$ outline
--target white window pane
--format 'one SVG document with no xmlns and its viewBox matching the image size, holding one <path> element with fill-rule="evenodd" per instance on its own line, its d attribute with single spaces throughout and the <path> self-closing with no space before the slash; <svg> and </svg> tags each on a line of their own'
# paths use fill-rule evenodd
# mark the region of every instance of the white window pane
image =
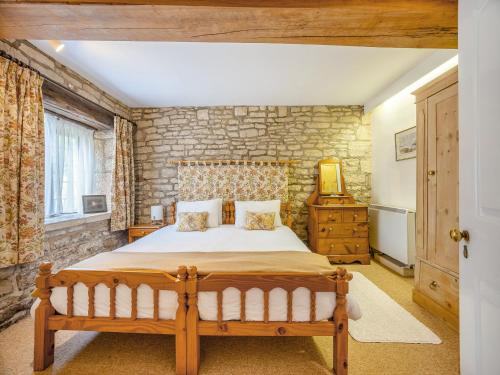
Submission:
<svg viewBox="0 0 500 375">
<path fill-rule="evenodd" d="M 45 163 L 46 169 L 45 182 L 46 216 L 58 215 L 63 213 L 82 212 L 82 195 L 92 194 L 94 189 L 94 143 L 93 130 L 87 128 L 70 121 L 45 112 Z"/>
</svg>

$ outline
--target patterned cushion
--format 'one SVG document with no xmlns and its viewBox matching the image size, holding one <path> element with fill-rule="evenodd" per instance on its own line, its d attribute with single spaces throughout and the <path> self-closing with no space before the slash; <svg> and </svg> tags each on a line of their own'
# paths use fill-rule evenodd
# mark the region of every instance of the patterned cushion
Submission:
<svg viewBox="0 0 500 375">
<path fill-rule="evenodd" d="M 254 212 L 246 211 L 246 222 L 245 229 L 250 230 L 275 230 L 275 212 Z"/>
<path fill-rule="evenodd" d="M 179 219 L 177 227 L 177 231 L 181 232 L 200 231 L 206 231 L 207 227 L 207 223 L 209 214 L 208 212 L 180 212 L 179 215 Z"/>
</svg>

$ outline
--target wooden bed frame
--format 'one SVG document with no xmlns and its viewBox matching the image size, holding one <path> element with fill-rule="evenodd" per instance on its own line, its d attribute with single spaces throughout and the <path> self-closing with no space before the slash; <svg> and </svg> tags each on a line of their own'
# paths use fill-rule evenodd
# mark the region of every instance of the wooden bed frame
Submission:
<svg viewBox="0 0 500 375">
<path fill-rule="evenodd" d="M 187 375 L 198 375 L 200 360 L 200 336 L 333 336 L 333 368 L 336 375 L 346 375 L 348 371 L 348 320 L 346 304 L 346 296 L 348 292 L 348 281 L 352 279 L 352 275 L 342 268 L 338 268 L 332 276 L 324 276 L 316 274 L 298 273 L 212 273 L 206 276 L 198 276 L 196 267 L 190 267 L 186 284 L 188 306 L 186 322 L 187 326 Z M 264 321 L 246 321 L 245 312 L 245 300 L 246 292 L 253 288 L 260 288 L 264 293 Z M 287 291 L 287 322 L 269 321 L 269 292 L 275 288 L 281 288 Z M 293 291 L 300 287 L 308 288 L 310 292 L 310 320 L 306 322 L 294 322 L 292 319 Z M 230 286 L 240 290 L 240 320 L 234 321 L 223 321 L 223 291 Z M 200 320 L 198 312 L 197 296 L 199 292 L 217 292 L 217 321 Z M 336 307 L 333 313 L 333 319 L 326 321 L 316 321 L 316 292 L 336 292 Z"/>
<path fill-rule="evenodd" d="M 71 330 L 109 332 L 166 334 L 176 335 L 176 375 L 197 375 L 200 361 L 200 336 L 332 336 L 334 340 L 333 365 L 336 375 L 345 375 L 348 371 L 348 320 L 346 306 L 346 296 L 348 292 L 348 282 L 353 276 L 340 267 L 330 276 L 307 273 L 212 273 L 208 275 L 199 275 L 195 266 L 190 267 L 180 266 L 176 276 L 156 271 L 133 271 L 65 269 L 55 274 L 51 274 L 51 263 L 42 263 L 39 268 L 34 295 L 42 300 L 35 311 L 34 359 L 33 366 L 35 371 L 42 371 L 54 362 L 54 335 L 57 330 Z M 264 321 L 245 321 L 245 294 L 251 288 L 261 288 L 264 293 Z M 293 291 L 300 286 L 310 290 L 310 322 L 296 322 L 292 321 Z M 287 322 L 269 321 L 269 292 L 276 287 L 287 291 Z M 223 291 L 231 286 L 241 292 L 241 310 L 240 321 L 223 321 Z M 315 292 L 336 292 L 336 305 L 332 320 L 316 321 Z M 203 321 L 199 319 L 197 295 L 201 291 L 217 292 L 217 321 Z M 164 320 L 159 318 L 159 290 L 168 290 L 177 292 L 179 304 L 175 320 Z M 154 318 L 137 318 L 137 289 L 142 283 L 153 288 Z M 116 318 L 116 287 L 120 284 L 126 284 L 131 290 L 131 318 Z M 95 317 L 95 286 L 102 283 L 110 289 L 110 310 L 108 317 Z M 74 285 L 80 282 L 88 286 L 88 316 L 73 316 Z M 56 313 L 50 301 L 51 292 L 54 287 L 67 287 L 67 315 L 61 315 Z M 224 224 L 234 223 L 234 203 L 229 202 L 224 205 Z M 285 203 L 282 207 L 282 216 L 287 226 L 292 224 L 289 205 Z M 169 211 L 169 220 L 175 221 L 175 203 Z"/>
<path fill-rule="evenodd" d="M 52 275 L 50 263 L 42 263 L 39 268 L 39 273 L 36 279 L 36 290 L 33 294 L 42 300 L 35 311 L 34 357 L 33 367 L 35 372 L 43 370 L 52 364 L 54 360 L 54 336 L 56 331 L 64 330 L 133 333 L 167 334 L 176 336 L 176 375 L 186 375 L 186 286 L 187 268 L 183 266 L 179 267 L 177 277 L 160 272 L 112 271 L 76 270 L 66 269 Z M 142 283 L 150 286 L 153 290 L 154 317 L 150 319 L 137 317 L 137 289 Z M 177 292 L 178 298 L 178 307 L 175 320 L 163 320 L 159 318 L 159 290 L 168 290 Z M 116 317 L 116 307 L 115 303 L 116 287 L 120 284 L 126 284 L 131 290 L 131 318 Z M 95 311 L 94 300 L 95 286 L 102 283 L 110 289 L 110 309 L 108 317 L 95 317 Z M 73 297 L 74 285 L 80 282 L 88 286 L 88 316 L 73 316 Z M 67 315 L 57 315 L 50 301 L 51 290 L 55 287 L 67 287 Z"/>
</svg>

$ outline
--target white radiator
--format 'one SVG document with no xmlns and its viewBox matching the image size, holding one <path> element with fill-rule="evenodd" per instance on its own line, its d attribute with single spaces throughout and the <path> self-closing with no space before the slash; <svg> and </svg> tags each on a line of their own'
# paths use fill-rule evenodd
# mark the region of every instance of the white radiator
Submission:
<svg viewBox="0 0 500 375">
<path fill-rule="evenodd" d="M 399 208 L 377 205 L 369 205 L 369 237 L 370 247 L 400 262 L 406 266 L 411 266 L 415 264 L 415 211 Z"/>
</svg>

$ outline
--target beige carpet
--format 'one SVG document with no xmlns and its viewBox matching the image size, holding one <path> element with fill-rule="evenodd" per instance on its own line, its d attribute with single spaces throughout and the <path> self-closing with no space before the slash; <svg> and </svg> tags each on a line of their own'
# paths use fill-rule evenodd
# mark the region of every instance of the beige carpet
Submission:
<svg viewBox="0 0 500 375">
<path fill-rule="evenodd" d="M 382 343 L 361 343 L 350 339 L 350 375 L 378 375 L 382 374 L 413 375 L 435 375 L 459 374 L 458 334 L 438 319 L 433 317 L 411 301 L 412 281 L 401 278 L 373 262 L 370 266 L 355 265 L 347 268 L 362 273 L 413 315 L 437 334 L 444 342 L 440 345 L 425 345 Z M 174 337 L 150 335 L 79 332 L 57 332 L 56 362 L 42 374 L 114 375 L 123 374 L 174 374 Z M 231 374 L 246 375 L 267 374 L 278 375 L 311 374 L 330 374 L 332 365 L 332 340 L 328 337 L 302 338 L 229 338 L 202 338 L 202 358 L 200 375 Z M 31 319 L 25 319 L 0 333 L 0 375 L 31 374 L 33 333 Z"/>
<path fill-rule="evenodd" d="M 361 273 L 357 272 L 352 272 L 353 278 L 349 284 L 349 294 L 354 297 L 359 304 L 362 312 L 362 317 L 356 321 L 352 320 L 349 321 L 349 332 L 354 339 L 361 342 L 398 343 L 429 344 L 440 344 L 441 340 L 428 328 L 402 307 Z"/>
</svg>

